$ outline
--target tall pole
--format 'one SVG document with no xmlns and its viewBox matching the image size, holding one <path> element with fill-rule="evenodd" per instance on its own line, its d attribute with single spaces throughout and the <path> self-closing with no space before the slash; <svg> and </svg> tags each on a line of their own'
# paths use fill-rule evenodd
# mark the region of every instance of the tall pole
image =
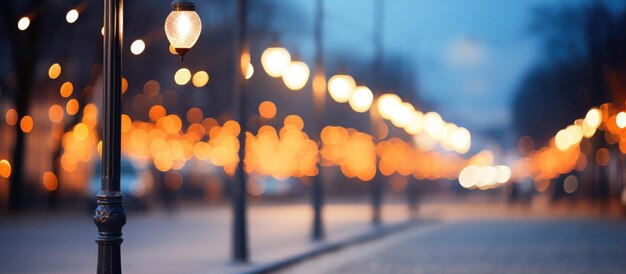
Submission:
<svg viewBox="0 0 626 274">
<path fill-rule="evenodd" d="M 381 81 L 383 56 L 382 43 L 383 22 L 384 8 L 384 0 L 375 0 L 374 17 L 374 31 L 373 40 L 375 47 L 374 79 L 375 87 L 374 85 L 375 90 L 380 89 Z M 372 224 L 377 225 L 381 224 L 381 212 L 383 185 L 383 176 L 377 174 L 370 185 L 372 208 Z M 370 112 L 371 128 L 371 132 L 375 135 L 377 127 L 378 117 L 377 113 L 373 112 Z"/>
<path fill-rule="evenodd" d="M 317 0 L 315 26 L 315 41 L 316 45 L 315 62 L 315 74 L 312 83 L 312 92 L 314 104 L 314 132 L 321 132 L 326 94 L 326 84 L 325 75 L 323 67 L 323 42 L 322 38 L 323 22 L 323 0 Z M 322 214 L 324 198 L 323 182 L 321 175 L 321 166 L 318 162 L 318 174 L 313 178 L 312 189 L 313 222 L 312 233 L 312 240 L 317 241 L 324 239 L 324 228 Z M 322 145 L 318 136 L 314 137 L 320 147 Z"/>
<path fill-rule="evenodd" d="M 104 124 L 102 136 L 102 173 L 101 190 L 97 195 L 97 206 L 93 219 L 98 229 L 98 236 L 96 240 L 98 247 L 98 255 L 97 274 L 121 274 L 121 261 L 120 246 L 122 242 L 122 228 L 126 222 L 126 217 L 123 207 L 123 199 L 120 189 L 121 109 L 121 67 L 123 0 L 104 0 L 104 28 L 103 57 L 103 84 Z"/>
<path fill-rule="evenodd" d="M 248 47 L 247 26 L 247 0 L 238 0 L 237 7 L 237 35 L 236 39 L 237 49 L 235 52 L 235 68 L 236 78 L 235 88 L 238 92 L 238 101 L 239 121 L 241 130 L 238 137 L 240 148 L 238 153 L 239 161 L 236 171 L 236 181 L 234 184 L 232 196 L 233 216 L 232 255 L 234 261 L 241 262 L 246 262 L 248 258 L 247 225 L 246 200 L 247 200 L 246 189 L 247 177 L 244 169 L 245 149 L 245 143 L 247 124 L 247 83 L 246 74 L 250 60 L 250 56 Z"/>
</svg>

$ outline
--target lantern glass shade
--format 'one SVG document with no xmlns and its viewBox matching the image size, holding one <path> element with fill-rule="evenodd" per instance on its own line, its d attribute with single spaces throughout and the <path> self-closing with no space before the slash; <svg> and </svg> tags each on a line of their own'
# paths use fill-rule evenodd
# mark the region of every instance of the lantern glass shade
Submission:
<svg viewBox="0 0 626 274">
<path fill-rule="evenodd" d="M 202 25 L 199 15 L 194 10 L 179 10 L 181 11 L 173 10 L 168 16 L 165 22 L 165 30 L 167 38 L 174 49 L 182 56 L 196 43 L 201 33 Z"/>
<path fill-rule="evenodd" d="M 348 75 L 338 74 L 340 75 L 335 75 L 330 78 L 328 82 L 328 89 L 331 96 L 335 101 L 339 103 L 343 103 L 347 102 L 350 98 L 356 87 L 356 84 L 354 78 Z"/>
<path fill-rule="evenodd" d="M 294 90 L 299 90 L 303 88 L 306 84 L 310 75 L 310 71 L 308 66 L 305 62 L 295 61 L 290 64 L 288 68 L 283 75 L 282 78 L 285 84 L 289 89 Z"/>
<path fill-rule="evenodd" d="M 262 55 L 261 58 L 262 65 L 267 74 L 272 77 L 281 77 L 287 70 L 291 64 L 291 57 L 289 53 L 285 48 L 279 47 L 270 47 L 265 50 Z"/>
</svg>

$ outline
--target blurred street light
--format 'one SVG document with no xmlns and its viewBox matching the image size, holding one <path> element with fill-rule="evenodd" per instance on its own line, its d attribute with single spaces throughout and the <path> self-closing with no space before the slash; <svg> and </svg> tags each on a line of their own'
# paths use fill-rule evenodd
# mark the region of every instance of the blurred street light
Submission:
<svg viewBox="0 0 626 274">
<path fill-rule="evenodd" d="M 600 110 L 596 108 L 591 108 L 588 112 L 585 117 L 585 122 L 590 126 L 594 128 L 598 128 L 602 121 L 602 114 Z"/>
<path fill-rule="evenodd" d="M 164 28 L 165 28 L 166 35 L 170 43 L 175 49 L 177 53 L 181 56 L 181 60 L 191 47 L 193 47 L 197 41 L 200 35 L 202 27 L 201 19 L 196 12 L 195 8 L 196 4 L 191 0 L 175 0 L 172 4 L 172 10 L 166 19 Z"/>
<path fill-rule="evenodd" d="M 289 53 L 285 48 L 278 46 L 272 46 L 264 51 L 261 57 L 262 66 L 268 75 L 275 78 L 280 77 L 287 71 L 291 64 L 291 57 Z"/>
<path fill-rule="evenodd" d="M 131 44 L 130 49 L 132 54 L 137 55 L 141 54 L 145 49 L 145 44 L 143 40 L 139 39 L 137 39 Z"/>
<path fill-rule="evenodd" d="M 77 21 L 79 17 L 79 12 L 75 9 L 71 9 L 73 10 L 68 11 L 66 15 L 66 21 L 71 24 Z"/>
<path fill-rule="evenodd" d="M 175 73 L 174 78 L 177 85 L 184 85 L 188 83 L 191 79 L 191 73 L 189 69 L 185 68 L 181 68 Z"/>
<path fill-rule="evenodd" d="M 331 77 L 328 82 L 328 89 L 331 96 L 335 101 L 339 103 L 343 103 L 348 102 L 352 93 L 356 87 L 356 83 L 353 77 L 346 75 L 342 74 L 338 74 Z"/>
<path fill-rule="evenodd" d="M 470 132 L 466 129 L 462 127 L 457 127 L 451 134 L 449 138 L 450 138 L 450 142 L 453 149 L 458 153 L 463 154 L 470 150 L 471 142 L 471 137 Z"/>
<path fill-rule="evenodd" d="M 377 106 L 380 113 L 381 117 L 385 119 L 390 120 L 399 106 L 402 104 L 402 100 L 396 94 L 388 93 L 389 94 L 384 94 L 379 97 L 377 101 Z"/>
<path fill-rule="evenodd" d="M 367 112 L 370 108 L 372 104 L 373 100 L 373 93 L 368 87 L 364 86 L 359 86 L 355 88 L 355 89 L 349 100 L 350 105 L 353 110 L 360 113 Z"/>
<path fill-rule="evenodd" d="M 17 25 L 18 29 L 22 31 L 26 30 L 29 26 L 30 24 L 30 20 L 27 16 L 23 17 L 19 20 Z"/>
<path fill-rule="evenodd" d="M 306 84 L 310 75 L 310 70 L 307 64 L 303 62 L 299 61 L 295 61 L 290 64 L 288 68 L 283 75 L 282 78 L 285 84 L 289 89 L 294 90 L 299 90 L 303 88 Z"/>
<path fill-rule="evenodd" d="M 198 71 L 193 75 L 192 82 L 194 86 L 200 88 L 200 87 L 204 87 L 208 82 L 209 80 L 209 76 L 207 72 L 205 71 Z"/>
</svg>

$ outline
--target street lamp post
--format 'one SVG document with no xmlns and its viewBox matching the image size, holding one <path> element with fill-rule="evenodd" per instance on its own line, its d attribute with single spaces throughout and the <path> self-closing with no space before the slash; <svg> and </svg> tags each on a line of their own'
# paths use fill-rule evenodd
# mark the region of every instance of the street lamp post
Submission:
<svg viewBox="0 0 626 274">
<path fill-rule="evenodd" d="M 101 189 L 97 196 L 97 206 L 93 220 L 98 228 L 98 236 L 96 240 L 98 247 L 98 255 L 97 274 L 121 274 L 121 259 L 120 248 L 122 241 L 122 229 L 126 222 L 126 216 L 123 206 L 123 196 L 120 189 L 121 133 L 121 88 L 122 78 L 121 74 L 123 30 L 123 0 L 104 0 L 103 67 L 103 106 L 102 159 L 102 172 Z M 201 27 L 200 17 L 195 13 L 195 3 L 190 0 L 177 0 L 172 3 L 173 11 L 166 21 L 165 30 L 168 38 L 182 57 L 195 43 L 200 35 Z"/>
<path fill-rule="evenodd" d="M 373 38 L 375 46 L 375 55 L 374 74 L 375 88 L 380 89 L 383 60 L 382 41 L 384 5 L 383 0 L 376 0 L 375 4 L 376 4 L 374 17 L 375 21 L 374 25 L 375 29 Z M 382 180 L 384 180 L 384 176 L 377 174 L 372 182 L 370 186 L 372 209 L 372 224 L 377 225 L 381 224 L 381 209 L 384 187 Z M 371 132 L 374 134 L 377 128 L 377 123 L 379 120 L 377 113 L 373 111 L 370 111 L 371 127 Z"/>
<path fill-rule="evenodd" d="M 315 30 L 315 35 L 316 49 L 315 58 L 314 77 L 312 83 L 312 93 L 314 101 L 314 132 L 321 132 L 322 126 L 323 110 L 325 103 L 326 90 L 325 75 L 323 67 L 323 42 L 322 38 L 323 20 L 323 0 L 317 0 Z M 317 241 L 324 239 L 324 229 L 322 213 L 324 200 L 324 193 L 322 177 L 321 178 L 322 167 L 318 163 L 318 174 L 313 178 L 312 187 L 312 203 L 313 211 L 312 240 Z M 321 142 L 317 142 L 321 146 Z M 319 135 L 314 138 L 319 138 Z"/>
<path fill-rule="evenodd" d="M 98 229 L 98 236 L 95 240 L 98 244 L 98 255 L 97 274 L 116 274 L 121 272 L 120 246 L 122 242 L 122 228 L 126 222 L 126 217 L 123 207 L 123 199 L 120 189 L 121 109 L 121 67 L 123 0 L 104 0 L 104 31 L 103 54 L 103 84 L 104 124 L 102 136 L 102 173 L 101 190 L 97 195 L 97 206 L 93 219 Z"/>
<path fill-rule="evenodd" d="M 240 129 L 240 133 L 238 137 L 240 147 L 238 152 L 239 160 L 237 167 L 235 181 L 232 191 L 233 221 L 232 250 L 232 254 L 233 260 L 240 262 L 246 262 L 248 258 L 247 223 L 246 202 L 247 198 L 246 191 L 247 178 L 244 167 L 246 131 L 247 127 L 247 84 L 246 75 L 249 68 L 250 56 L 248 47 L 247 26 L 247 0 L 238 0 L 237 7 L 237 49 L 235 52 L 235 90 L 239 92 L 238 105 Z"/>
</svg>

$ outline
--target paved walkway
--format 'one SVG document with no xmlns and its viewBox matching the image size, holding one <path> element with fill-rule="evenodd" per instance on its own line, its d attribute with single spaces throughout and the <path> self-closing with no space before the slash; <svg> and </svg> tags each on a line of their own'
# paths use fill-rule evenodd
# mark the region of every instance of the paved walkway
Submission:
<svg viewBox="0 0 626 274">
<path fill-rule="evenodd" d="M 588 218 L 526 219 L 511 218 L 507 219 L 500 218 L 496 220 L 471 220 L 430 225 L 390 236 L 384 239 L 350 247 L 341 251 L 325 255 L 284 270 L 280 274 L 302 274 L 307 273 L 328 274 L 388 274 L 435 273 L 439 274 L 454 273 L 518 273 L 522 274 L 535 273 L 557 274 L 596 273 L 626 273 L 626 221 Z"/>
<path fill-rule="evenodd" d="M 438 221 L 444 226 L 426 227 L 415 230 L 431 233 L 403 239 L 394 246 L 374 252 L 369 255 L 358 252 L 353 259 L 338 259 L 337 268 L 329 268 L 327 273 L 440 273 L 488 273 L 506 266 L 557 259 L 559 265 L 549 265 L 538 270 L 569 270 L 566 262 L 574 262 L 574 267 L 579 258 L 586 258 L 584 266 L 595 263 L 609 267 L 624 267 L 607 256 L 614 253 L 626 262 L 624 235 L 626 231 L 625 223 L 588 218 L 600 215 L 592 206 L 566 204 L 554 205 L 540 199 L 528 208 L 512 207 L 504 203 L 485 202 L 484 196 L 474 200 L 438 199 L 420 207 L 419 216 L 423 219 Z M 236 273 L 319 248 L 323 244 L 310 242 L 311 207 L 306 203 L 263 205 L 253 203 L 249 208 L 249 231 L 251 264 L 239 265 L 230 262 L 230 246 L 231 212 L 227 206 L 183 207 L 176 214 L 154 213 L 130 213 L 124 230 L 123 257 L 122 264 L 125 273 L 175 274 L 198 273 Z M 0 273 L 45 273 L 74 274 L 92 273 L 96 270 L 97 247 L 94 241 L 97 232 L 89 214 L 51 216 L 23 216 L 0 219 Z M 324 209 L 328 241 L 336 242 L 372 231 L 370 206 L 364 200 L 329 204 Z M 406 205 L 400 201 L 395 203 L 387 201 L 383 208 L 384 224 L 399 224 L 409 219 Z M 308 271 L 294 273 L 318 273 L 317 263 Z M 380 272 L 379 266 L 390 271 Z M 464 264 L 474 267 L 464 270 Z M 517 273 L 518 268 L 512 268 L 511 273 Z M 441 268 L 450 263 L 452 268 Z M 387 238 L 371 243 L 385 242 Z"/>
<path fill-rule="evenodd" d="M 230 263 L 230 245 L 231 212 L 227 206 L 194 208 L 183 208 L 173 215 L 161 213 L 146 214 L 130 213 L 124 230 L 123 257 L 122 265 L 125 273 L 178 273 L 234 273 L 301 253 L 320 245 L 310 241 L 311 211 L 309 204 L 294 204 L 266 205 L 250 205 L 249 220 L 251 264 L 239 265 Z M 34 216 L 0 219 L 0 273 L 40 273 L 77 274 L 92 273 L 96 270 L 97 247 L 94 241 L 97 231 L 88 214 L 84 215 Z M 328 240 L 335 241 L 348 238 L 372 229 L 370 222 L 371 213 L 369 205 L 365 203 L 350 204 L 329 204 L 324 211 Z M 402 204 L 386 204 L 383 210 L 386 224 L 402 223 L 408 219 L 407 207 Z"/>
</svg>

